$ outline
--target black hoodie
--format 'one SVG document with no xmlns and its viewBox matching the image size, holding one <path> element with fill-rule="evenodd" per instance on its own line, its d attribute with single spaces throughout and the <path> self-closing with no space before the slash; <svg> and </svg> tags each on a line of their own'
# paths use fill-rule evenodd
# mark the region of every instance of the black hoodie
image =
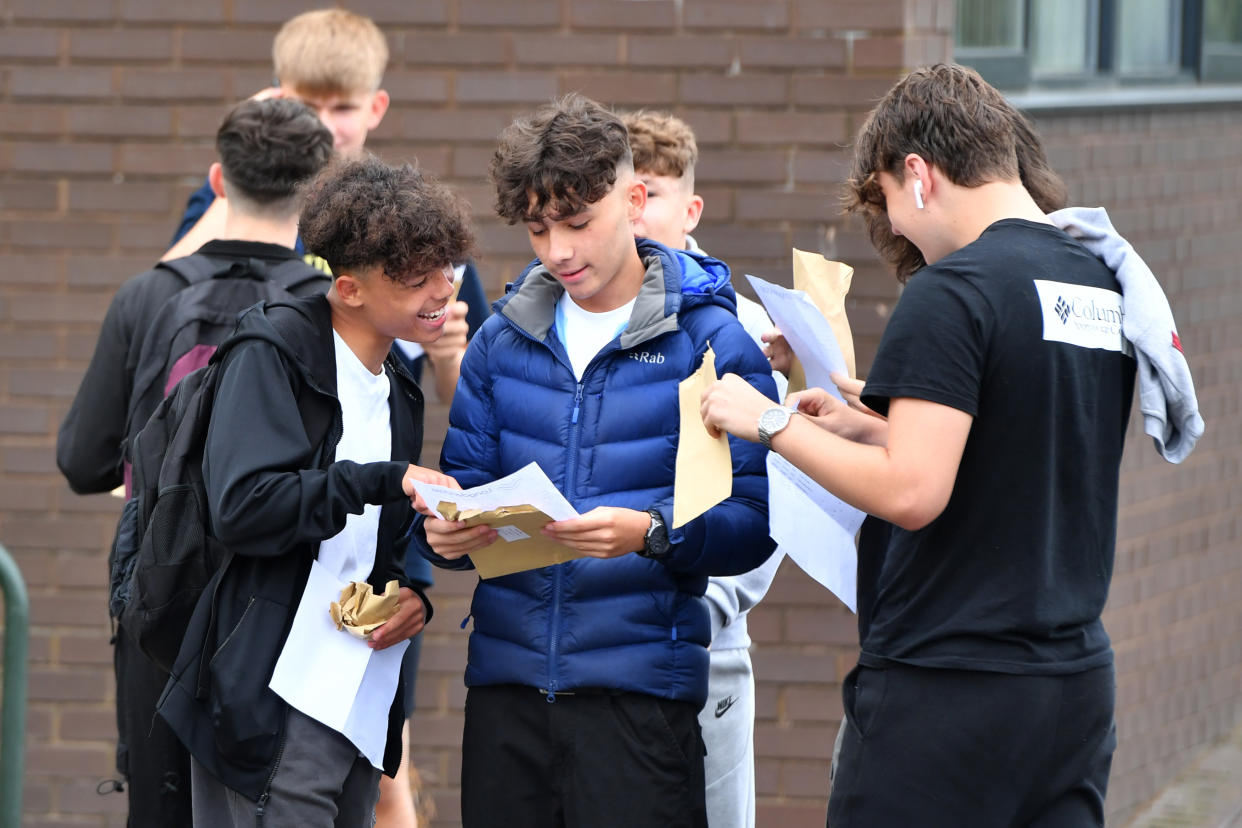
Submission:
<svg viewBox="0 0 1242 828">
<path fill-rule="evenodd" d="M 362 464 L 333 460 L 342 429 L 329 302 L 322 296 L 252 307 L 241 316 L 235 336 L 244 337 L 224 358 L 202 466 L 214 532 L 231 554 L 198 603 L 158 709 L 194 757 L 222 783 L 258 802 L 267 790 L 282 753 L 287 704 L 267 686 L 287 636 L 320 542 L 342 531 L 348 514 L 360 514 L 366 504 L 382 504 L 374 568 L 367 580 L 380 592 L 389 579 L 412 587 L 404 573 L 404 539 L 413 515 L 401 483 L 408 463 L 417 462 L 422 440 L 423 398 L 418 386 L 391 354 L 384 364 L 394 388 L 390 396 L 393 461 Z M 390 710 L 384 772 L 394 774 L 401 755 L 402 693 L 399 687 Z M 326 439 L 307 435 L 306 423 L 329 422 Z M 432 609 L 425 596 L 419 591 L 429 621 Z"/>
</svg>

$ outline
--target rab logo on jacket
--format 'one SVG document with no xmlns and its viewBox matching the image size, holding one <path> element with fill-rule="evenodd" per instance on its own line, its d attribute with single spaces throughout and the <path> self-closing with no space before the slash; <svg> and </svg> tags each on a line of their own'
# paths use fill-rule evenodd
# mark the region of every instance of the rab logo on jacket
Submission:
<svg viewBox="0 0 1242 828">
<path fill-rule="evenodd" d="M 645 351 L 641 352 L 629 352 L 629 359 L 650 364 L 663 364 L 665 361 L 665 357 L 661 352 L 652 353 Z"/>
</svg>

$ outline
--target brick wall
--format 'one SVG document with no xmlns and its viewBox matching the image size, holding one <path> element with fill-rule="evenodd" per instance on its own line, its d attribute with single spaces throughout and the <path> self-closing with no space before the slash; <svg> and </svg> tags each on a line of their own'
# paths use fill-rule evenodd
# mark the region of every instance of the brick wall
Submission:
<svg viewBox="0 0 1242 828">
<path fill-rule="evenodd" d="M 29 825 L 122 825 L 123 797 L 96 797 L 95 785 L 111 771 L 113 693 L 104 591 L 106 554 L 119 504 L 108 496 L 72 496 L 53 466 L 54 434 L 93 347 L 98 325 L 115 287 L 161 253 L 182 206 L 213 157 L 211 138 L 226 104 L 270 82 L 269 42 L 280 21 L 314 4 L 261 0 L 0 0 L 0 539 L 18 558 L 34 599 L 26 801 Z M 820 251 L 858 266 L 850 307 L 861 367 L 868 365 L 896 291 L 861 236 L 837 217 L 836 193 L 857 119 L 905 67 L 948 56 L 953 0 L 526 0 L 423 0 L 407 3 L 373 0 L 345 5 L 375 17 L 389 36 L 393 56 L 385 83 L 394 105 L 368 145 L 390 160 L 417 159 L 466 193 L 474 206 L 484 250 L 479 264 L 492 297 L 530 256 L 523 234 L 494 220 L 484 175 L 496 135 L 513 115 L 564 91 L 579 90 L 621 107 L 673 108 L 695 127 L 703 150 L 698 185 L 708 205 L 698 240 L 741 272 L 788 280 L 790 246 Z M 1242 309 L 1230 281 L 1242 244 L 1232 232 L 1242 159 L 1237 112 L 1214 110 L 1042 117 L 1055 159 L 1082 202 L 1113 205 L 1115 220 L 1166 279 L 1199 383 L 1210 433 L 1185 467 L 1168 467 L 1135 435 L 1126 462 L 1118 574 L 1109 618 L 1119 651 L 1121 738 L 1110 805 L 1119 819 L 1148 797 L 1196 750 L 1236 722 L 1242 694 L 1242 654 L 1237 643 L 1242 585 L 1230 557 L 1237 530 Z M 751 622 L 759 684 L 757 736 L 760 825 L 822 825 L 828 756 L 840 713 L 839 680 L 854 662 L 854 618 L 798 571 L 787 566 Z M 424 644 L 414 755 L 447 827 L 456 824 L 465 633 L 458 628 L 474 579 L 444 572 L 435 591 L 438 614 Z M 433 405 L 425 460 L 435 459 L 446 414 Z"/>
</svg>

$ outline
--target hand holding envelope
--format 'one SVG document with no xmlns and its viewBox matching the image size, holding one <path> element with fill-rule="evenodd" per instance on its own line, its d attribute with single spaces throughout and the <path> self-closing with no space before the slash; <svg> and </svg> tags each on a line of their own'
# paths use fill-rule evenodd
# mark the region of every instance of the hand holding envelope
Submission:
<svg viewBox="0 0 1242 828">
<path fill-rule="evenodd" d="M 731 453 L 726 434 L 713 434 L 705 424 L 700 410 L 702 394 L 716 381 L 715 356 L 709 344 L 699 369 L 679 384 L 680 429 L 675 468 L 674 501 L 672 528 L 679 528 L 729 497 L 732 492 L 733 473 Z"/>
<path fill-rule="evenodd" d="M 343 629 L 356 638 L 367 640 L 372 632 L 393 617 L 398 607 L 398 580 L 389 580 L 386 585 L 384 593 L 380 595 L 374 594 L 372 586 L 366 582 L 353 581 L 340 591 L 340 600 L 330 603 L 329 612 L 338 630 Z"/>
</svg>

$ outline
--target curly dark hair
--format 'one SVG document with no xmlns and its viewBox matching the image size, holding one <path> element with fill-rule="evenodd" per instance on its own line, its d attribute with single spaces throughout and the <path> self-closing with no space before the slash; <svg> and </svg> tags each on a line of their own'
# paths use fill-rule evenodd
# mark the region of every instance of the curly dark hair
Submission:
<svg viewBox="0 0 1242 828">
<path fill-rule="evenodd" d="M 901 161 L 909 152 L 917 152 L 942 169 L 951 182 L 963 186 L 976 186 L 996 178 L 1012 178 L 1014 170 L 1040 209 L 1047 213 L 1064 207 L 1068 198 L 1065 183 L 1049 165 L 1040 137 L 1029 120 L 975 73 L 961 66 L 939 65 L 914 72 L 893 89 L 862 126 L 855 149 L 854 167 L 844 195 L 844 211 L 861 213 L 874 248 L 902 283 L 927 264 L 922 253 L 909 239 L 894 234 L 887 216 L 885 200 L 878 182 L 878 172 L 887 172 L 902 180 Z M 913 90 L 937 90 L 922 104 L 912 100 Z M 960 143 L 973 148 L 958 155 L 946 154 L 950 145 Z M 954 118 L 964 118 L 970 112 L 979 122 L 955 127 Z M 903 137 L 895 133 L 904 128 L 916 134 Z"/>
<path fill-rule="evenodd" d="M 633 165 L 627 129 L 616 114 L 594 101 L 579 94 L 571 93 L 513 122 L 502 133 L 491 163 L 490 176 L 496 190 L 496 212 L 510 224 L 543 217 L 546 213 L 562 217 L 574 215 L 605 196 L 617 182 L 617 169 Z"/>
<path fill-rule="evenodd" d="M 379 265 L 386 277 L 398 283 L 438 268 L 464 262 L 473 254 L 475 240 L 464 201 L 443 184 L 409 164 L 391 167 L 372 155 L 335 162 L 312 183 L 301 213 L 299 231 L 307 251 L 324 258 L 335 273 Z"/>
<path fill-rule="evenodd" d="M 216 145 L 226 182 L 234 196 L 239 196 L 257 206 L 269 206 L 284 201 L 293 201 L 302 186 L 328 163 L 333 153 L 333 136 L 310 108 L 294 99 L 247 100 L 233 107 L 224 118 L 217 132 Z M 289 213 L 296 209 L 291 203 Z"/>
</svg>

